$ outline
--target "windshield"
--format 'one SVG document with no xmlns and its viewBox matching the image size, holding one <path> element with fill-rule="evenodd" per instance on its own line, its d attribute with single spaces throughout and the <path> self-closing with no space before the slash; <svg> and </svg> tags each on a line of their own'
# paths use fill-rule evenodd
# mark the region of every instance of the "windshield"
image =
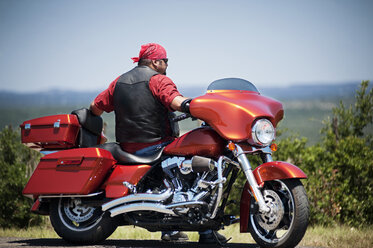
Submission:
<svg viewBox="0 0 373 248">
<path fill-rule="evenodd" d="M 255 86 L 250 82 L 246 80 L 238 78 L 226 78 L 224 79 L 216 80 L 209 85 L 207 90 L 233 90 L 250 91 L 259 92 Z"/>
</svg>

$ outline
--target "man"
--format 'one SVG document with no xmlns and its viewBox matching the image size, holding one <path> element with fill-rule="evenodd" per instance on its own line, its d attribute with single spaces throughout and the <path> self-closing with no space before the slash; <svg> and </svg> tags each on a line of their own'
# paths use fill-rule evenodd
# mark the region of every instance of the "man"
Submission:
<svg viewBox="0 0 373 248">
<path fill-rule="evenodd" d="M 138 57 L 132 58 L 133 62 L 138 62 L 138 66 L 114 80 L 107 89 L 98 95 L 91 105 L 91 111 L 96 115 L 101 115 L 104 111 L 108 112 L 115 111 L 116 125 L 116 140 L 120 143 L 123 150 L 140 155 L 147 155 L 142 152 L 143 148 L 154 147 L 158 147 L 173 140 L 171 127 L 168 118 L 168 112 L 179 111 L 187 111 L 181 108 L 183 102 L 189 100 L 180 94 L 171 79 L 166 76 L 166 71 L 168 64 L 167 54 L 164 48 L 158 44 L 151 43 L 142 46 Z"/>
<path fill-rule="evenodd" d="M 120 143 L 122 149 L 127 152 L 145 156 L 153 154 L 172 141 L 174 137 L 168 116 L 169 112 L 177 111 L 188 112 L 187 104 L 192 100 L 181 95 L 170 78 L 166 76 L 166 72 L 168 65 L 168 60 L 166 51 L 161 45 L 154 43 L 149 43 L 140 47 L 139 57 L 131 58 L 138 66 L 115 79 L 106 90 L 99 94 L 91 104 L 90 108 L 93 114 L 97 115 L 101 115 L 103 111 L 108 112 L 115 111 L 116 128 L 115 132 L 116 136 L 116 141 Z M 169 241 L 180 241 L 187 240 L 188 236 L 181 232 L 162 232 L 162 240 Z M 210 243 L 214 240 L 212 231 L 209 231 L 204 233 L 200 233 L 200 242 L 205 243 Z M 226 239 L 220 235 L 217 234 L 222 241 Z"/>
</svg>

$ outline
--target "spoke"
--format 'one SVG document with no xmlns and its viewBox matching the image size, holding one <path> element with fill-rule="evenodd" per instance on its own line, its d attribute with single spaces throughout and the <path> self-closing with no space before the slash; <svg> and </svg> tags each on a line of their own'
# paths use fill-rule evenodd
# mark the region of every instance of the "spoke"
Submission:
<svg viewBox="0 0 373 248">
<path fill-rule="evenodd" d="M 294 219 L 294 200 L 292 195 L 287 186 L 280 180 L 275 180 L 277 181 L 267 182 L 263 189 L 263 194 L 266 205 L 272 210 L 268 213 L 259 213 L 253 217 L 252 222 L 255 231 L 264 241 L 271 243 L 275 243 L 284 238 L 288 233 Z"/>
<path fill-rule="evenodd" d="M 268 231 L 267 235 L 264 236 L 269 239 L 273 239 L 273 237 L 277 237 L 275 235 L 277 234 L 273 231 Z"/>
</svg>

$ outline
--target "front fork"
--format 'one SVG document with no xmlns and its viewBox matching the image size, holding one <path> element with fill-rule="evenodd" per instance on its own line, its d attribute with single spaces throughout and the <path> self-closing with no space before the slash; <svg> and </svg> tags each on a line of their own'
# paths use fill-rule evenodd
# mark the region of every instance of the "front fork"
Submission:
<svg viewBox="0 0 373 248">
<path fill-rule="evenodd" d="M 244 172 L 249 184 L 254 197 L 257 202 L 259 206 L 259 211 L 263 213 L 266 213 L 270 211 L 270 209 L 266 204 L 264 200 L 263 195 L 260 190 L 260 188 L 254 176 L 249 160 L 248 160 L 246 155 L 242 149 L 239 145 L 235 144 L 235 149 L 233 152 L 241 166 L 241 167 Z M 272 157 L 270 152 L 266 152 L 268 153 L 265 153 L 266 158 L 266 162 L 270 162 L 272 161 Z"/>
</svg>

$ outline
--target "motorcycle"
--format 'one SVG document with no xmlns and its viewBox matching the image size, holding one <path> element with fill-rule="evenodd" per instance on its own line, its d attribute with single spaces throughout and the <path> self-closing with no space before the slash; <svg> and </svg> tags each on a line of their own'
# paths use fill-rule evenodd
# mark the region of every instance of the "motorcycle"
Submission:
<svg viewBox="0 0 373 248">
<path fill-rule="evenodd" d="M 263 247 L 295 247 L 303 237 L 308 226 L 309 208 L 307 196 L 301 181 L 308 177 L 301 169 L 287 162 L 273 161 L 272 152 L 277 149 L 274 143 L 276 126 L 283 117 L 284 111 L 280 102 L 261 95 L 253 84 L 246 80 L 235 78 L 227 78 L 213 81 L 208 87 L 206 94 L 195 98 L 190 103 L 190 114 L 182 114 L 174 118 L 174 123 L 190 117 L 204 121 L 201 126 L 177 138 L 151 156 L 142 157 L 122 151 L 117 143 L 101 143 L 102 118 L 91 114 L 88 109 L 81 109 L 66 115 L 57 115 L 38 118 L 26 121 L 21 125 L 22 142 L 44 154 L 24 189 L 23 194 L 35 199 L 31 211 L 38 214 L 49 215 L 53 227 L 57 234 L 68 242 L 82 244 L 94 244 L 107 239 L 120 225 L 132 225 L 144 228 L 150 231 L 195 231 L 218 230 L 234 223 L 240 222 L 240 232 L 245 233 L 249 232 L 257 243 Z M 240 203 L 240 218 L 226 213 L 228 199 L 240 170 L 247 180 L 243 188 Z M 253 170 L 249 160 L 252 156 L 259 156 L 262 163 Z"/>
</svg>

